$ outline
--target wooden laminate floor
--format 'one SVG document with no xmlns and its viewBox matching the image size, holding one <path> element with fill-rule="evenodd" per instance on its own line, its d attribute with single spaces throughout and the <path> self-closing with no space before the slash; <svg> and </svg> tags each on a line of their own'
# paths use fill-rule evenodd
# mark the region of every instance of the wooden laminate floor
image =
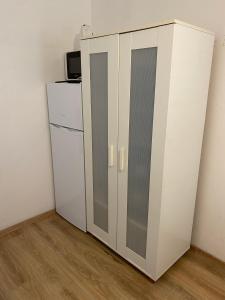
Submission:
<svg viewBox="0 0 225 300">
<path fill-rule="evenodd" d="M 90 235 L 82 232 L 69 224 L 56 214 L 46 219 L 37 221 L 0 238 L 0 299 L 55 299 L 79 299 L 83 300 L 120 299 L 138 299 L 145 300 L 167 299 L 171 300 L 182 299 L 225 299 L 225 268 L 224 264 L 196 250 L 191 250 L 181 259 L 158 281 L 154 283 Z"/>
</svg>

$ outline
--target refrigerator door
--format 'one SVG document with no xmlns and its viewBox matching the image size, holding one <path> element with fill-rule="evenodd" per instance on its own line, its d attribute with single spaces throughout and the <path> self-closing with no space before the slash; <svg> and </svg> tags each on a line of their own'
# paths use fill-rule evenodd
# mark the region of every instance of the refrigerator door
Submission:
<svg viewBox="0 0 225 300">
<path fill-rule="evenodd" d="M 83 132 L 78 131 L 54 125 L 50 125 L 52 148 L 52 153 L 54 177 L 56 211 L 68 221 L 82 230 L 86 232 L 86 218 L 85 195 L 84 163 Z"/>
<path fill-rule="evenodd" d="M 49 115 L 49 122 L 55 124 L 70 128 L 71 128 L 83 131 L 83 121 L 82 106 L 81 87 L 81 83 L 48 83 L 47 86 L 48 101 Z"/>
</svg>

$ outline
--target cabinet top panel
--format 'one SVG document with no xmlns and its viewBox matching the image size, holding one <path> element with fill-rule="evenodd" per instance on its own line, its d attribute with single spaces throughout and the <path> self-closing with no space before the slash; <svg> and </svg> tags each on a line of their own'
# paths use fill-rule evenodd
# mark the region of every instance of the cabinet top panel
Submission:
<svg viewBox="0 0 225 300">
<path fill-rule="evenodd" d="M 195 30 L 196 30 L 213 35 L 215 34 L 213 32 L 208 30 L 191 24 L 181 21 L 177 19 L 173 19 L 171 20 L 164 21 L 160 22 L 157 22 L 149 24 L 143 26 L 129 27 L 124 29 L 120 31 L 115 32 L 98 34 L 94 34 L 94 35 L 82 38 L 80 39 L 83 40 L 90 39 L 99 37 L 112 35 L 116 34 L 120 34 L 137 31 L 147 29 L 173 24 L 177 24 L 191 28 Z"/>
</svg>

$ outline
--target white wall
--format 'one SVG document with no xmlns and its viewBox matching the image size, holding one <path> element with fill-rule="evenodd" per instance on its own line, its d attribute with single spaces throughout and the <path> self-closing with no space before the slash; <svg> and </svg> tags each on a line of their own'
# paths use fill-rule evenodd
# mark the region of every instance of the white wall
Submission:
<svg viewBox="0 0 225 300">
<path fill-rule="evenodd" d="M 64 79 L 63 52 L 73 49 L 76 35 L 79 33 L 81 24 L 91 22 L 91 0 L 8 0 L 1 1 L 0 22 L 0 143 L 0 229 L 4 228 L 36 215 L 54 208 L 50 150 L 46 100 L 45 82 Z"/>
<path fill-rule="evenodd" d="M 157 0 L 130 0 L 118 1 L 92 0 L 92 21 L 94 33 L 116 31 L 129 26 L 144 25 L 157 21 L 175 18 L 212 30 L 216 33 L 216 43 L 214 55 L 206 123 L 200 174 L 193 235 L 193 244 L 221 259 L 225 261 L 225 161 L 224 157 L 225 149 L 225 48 L 223 39 L 225 44 L 225 5 L 224 0 L 200 0 L 196 1 L 192 0 L 187 1 L 173 0 L 169 1 Z"/>
</svg>

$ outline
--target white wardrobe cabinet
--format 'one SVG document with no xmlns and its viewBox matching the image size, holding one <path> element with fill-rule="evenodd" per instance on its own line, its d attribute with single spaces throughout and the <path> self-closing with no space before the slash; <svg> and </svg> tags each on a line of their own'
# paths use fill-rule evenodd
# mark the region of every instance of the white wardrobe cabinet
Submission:
<svg viewBox="0 0 225 300">
<path fill-rule="evenodd" d="M 87 214 L 87 230 L 97 237 L 154 280 L 158 279 L 171 265 L 189 249 L 191 237 L 204 125 L 214 39 L 213 34 L 202 29 L 175 20 L 170 22 L 157 24 L 144 29 L 95 37 L 81 41 L 84 114 L 84 126 Z"/>
</svg>

